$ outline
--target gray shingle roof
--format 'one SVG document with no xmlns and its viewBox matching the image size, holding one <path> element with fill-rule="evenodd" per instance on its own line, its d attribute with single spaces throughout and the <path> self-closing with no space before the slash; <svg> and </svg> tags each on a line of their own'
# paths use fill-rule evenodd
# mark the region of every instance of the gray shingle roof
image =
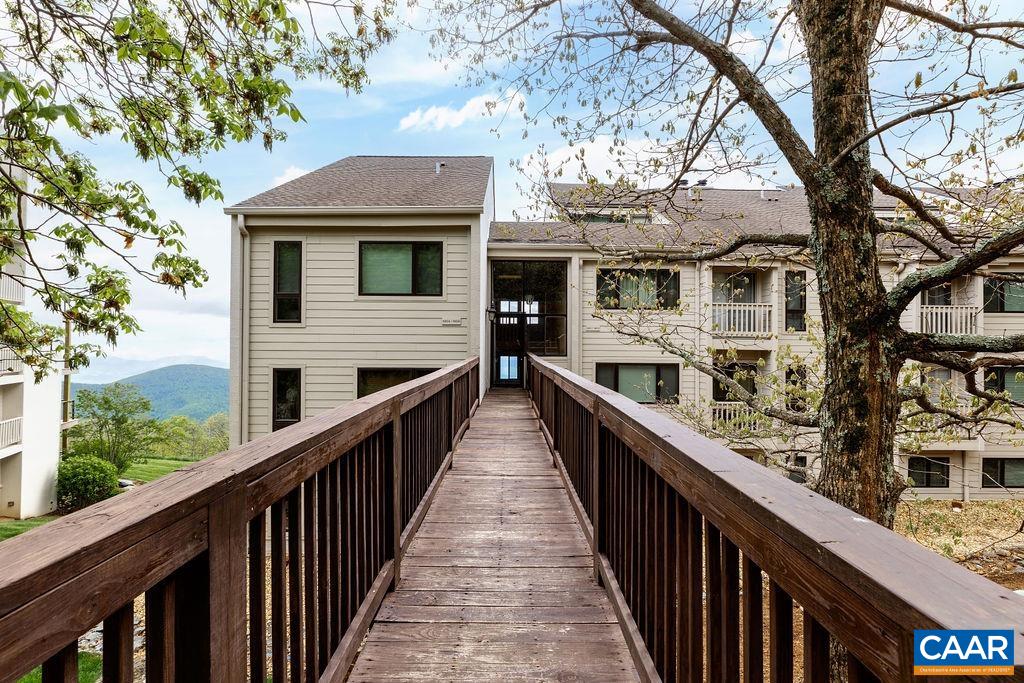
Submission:
<svg viewBox="0 0 1024 683">
<path fill-rule="evenodd" d="M 493 162 L 493 158 L 482 156 L 349 156 L 238 203 L 229 209 L 262 208 L 284 209 L 299 208 L 407 207 L 483 207 Z M 437 162 L 444 164 L 439 174 L 435 172 Z"/>
</svg>

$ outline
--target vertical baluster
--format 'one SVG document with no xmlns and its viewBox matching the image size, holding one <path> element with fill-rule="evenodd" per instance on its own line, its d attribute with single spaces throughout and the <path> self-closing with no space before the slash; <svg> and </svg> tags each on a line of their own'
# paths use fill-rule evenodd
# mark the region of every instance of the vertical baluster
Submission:
<svg viewBox="0 0 1024 683">
<path fill-rule="evenodd" d="M 707 599 L 707 639 L 709 680 L 717 682 L 724 680 L 725 674 L 724 661 L 722 567 L 721 546 L 721 535 L 718 529 L 706 520 L 705 525 L 705 545 L 706 573 L 705 580 Z"/>
<path fill-rule="evenodd" d="M 271 509 L 270 533 L 271 575 L 271 638 L 273 683 L 282 683 L 286 680 L 287 650 L 286 577 L 286 550 L 285 502 L 281 500 L 272 504 Z"/>
<path fill-rule="evenodd" d="M 662 619 L 662 612 L 667 601 L 665 594 L 662 590 L 663 562 L 666 548 L 664 535 L 664 518 L 662 501 L 663 497 L 663 481 L 656 473 L 653 479 L 652 500 L 654 521 L 653 528 L 652 553 L 653 557 L 652 568 L 652 582 L 651 619 L 652 629 L 649 649 L 657 669 L 663 676 L 666 672 L 662 639 L 664 631 L 664 623 Z"/>
<path fill-rule="evenodd" d="M 830 666 L 829 633 L 805 608 L 803 614 L 804 631 L 803 635 L 804 671 L 804 683 L 829 683 L 830 677 Z"/>
<path fill-rule="evenodd" d="M 645 566 L 644 605 L 645 615 L 644 619 L 645 629 L 644 637 L 653 661 L 657 662 L 657 650 L 655 634 L 655 614 L 659 604 L 655 601 L 657 576 L 656 572 L 659 550 L 656 536 L 657 530 L 657 486 L 658 476 L 650 467 L 644 464 L 643 469 L 645 473 L 644 504 L 646 509 L 645 550 L 643 555 Z"/>
<path fill-rule="evenodd" d="M 133 676 L 133 603 L 129 602 L 104 620 L 102 629 L 103 675 L 103 683 L 131 683 Z"/>
<path fill-rule="evenodd" d="M 339 563 L 340 551 L 340 495 L 339 490 L 341 465 L 339 460 L 335 460 L 328 466 L 328 490 L 327 494 L 328 504 L 329 545 L 328 549 L 329 563 L 329 595 L 330 629 L 331 633 L 330 648 L 333 653 L 342 638 L 341 615 L 341 608 L 342 602 L 340 593 L 341 579 L 341 571 Z"/>
<path fill-rule="evenodd" d="M 301 555 L 301 484 L 289 493 L 287 503 L 287 518 L 288 528 L 287 533 L 288 555 L 288 607 L 289 645 L 291 680 L 297 682 L 302 680 L 303 665 L 302 632 L 302 590 Z"/>
<path fill-rule="evenodd" d="M 724 661 L 724 675 L 727 680 L 736 680 L 739 676 L 740 644 L 739 609 L 739 554 L 737 546 L 723 535 L 722 540 L 722 574 L 721 581 L 723 605 L 723 629 L 722 634 Z"/>
<path fill-rule="evenodd" d="M 862 663 L 851 653 L 847 652 L 847 683 L 879 683 L 880 679 L 876 676 Z"/>
<path fill-rule="evenodd" d="M 348 559 L 346 576 L 347 592 L 347 613 L 346 622 L 350 623 L 356 611 L 360 600 L 358 593 L 359 556 L 358 519 L 358 459 L 361 452 L 361 445 L 357 445 L 350 451 L 346 473 L 347 477 L 346 491 L 347 507 L 347 526 L 346 530 Z"/>
<path fill-rule="evenodd" d="M 703 517 L 695 507 L 688 505 L 688 525 L 687 540 L 689 595 L 687 607 L 687 626 L 689 634 L 689 662 L 688 681 L 703 681 L 703 558 L 702 553 Z"/>
<path fill-rule="evenodd" d="M 772 580 L 769 586 L 769 635 L 770 679 L 771 683 L 790 683 L 793 679 L 793 603 L 791 597 L 787 594 Z"/>
<path fill-rule="evenodd" d="M 674 550 L 673 594 L 675 598 L 673 606 L 673 638 L 671 644 L 674 654 L 674 672 L 670 679 L 679 682 L 688 680 L 690 654 L 689 649 L 688 614 L 687 610 L 690 597 L 688 577 L 689 573 L 687 540 L 688 536 L 688 511 L 685 499 L 673 489 L 672 506 L 673 533 L 671 539 Z"/>
<path fill-rule="evenodd" d="M 330 629 L 330 609 L 331 599 L 329 587 L 330 583 L 330 576 L 328 556 L 330 530 L 329 529 L 329 507 L 328 492 L 329 470 L 324 467 L 317 475 L 317 498 L 316 502 L 317 516 L 317 583 L 318 601 L 318 654 L 319 666 L 317 670 L 318 675 L 322 672 L 331 654 L 330 642 L 332 637 Z"/>
<path fill-rule="evenodd" d="M 267 677 L 266 660 L 266 605 L 265 601 L 266 583 L 265 569 L 266 565 L 266 550 L 265 546 L 266 530 L 266 518 L 264 512 L 260 512 L 249 523 L 249 538 L 248 545 L 249 565 L 248 569 L 249 589 L 249 620 L 250 680 L 254 683 L 265 683 Z"/>
<path fill-rule="evenodd" d="M 317 614 L 316 539 L 316 475 L 312 475 L 303 484 L 303 538 L 304 598 L 305 624 L 304 628 L 305 644 L 305 680 L 315 682 L 319 671 L 317 641 L 318 637 Z"/>
<path fill-rule="evenodd" d="M 175 680 L 175 594 L 173 575 L 146 591 L 145 597 L 145 622 L 146 626 L 145 641 L 146 679 L 147 683 L 169 683 Z"/>
<path fill-rule="evenodd" d="M 42 683 L 78 683 L 78 641 L 75 640 L 47 659 L 42 666 Z"/>
<path fill-rule="evenodd" d="M 742 601 L 743 623 L 743 661 L 744 683 L 762 683 L 763 679 L 763 581 L 761 569 L 748 557 L 743 557 L 743 596 Z"/>
</svg>

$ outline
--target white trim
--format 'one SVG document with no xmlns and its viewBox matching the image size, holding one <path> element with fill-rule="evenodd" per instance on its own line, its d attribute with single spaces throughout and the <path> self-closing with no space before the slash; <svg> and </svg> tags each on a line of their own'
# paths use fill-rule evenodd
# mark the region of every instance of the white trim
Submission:
<svg viewBox="0 0 1024 683">
<path fill-rule="evenodd" d="M 362 301 L 395 302 L 409 301 L 448 302 L 450 288 L 449 277 L 450 269 L 448 265 L 449 251 L 448 236 L 440 235 L 435 237 L 427 235 L 410 238 L 405 236 L 365 237 L 355 237 L 355 258 L 356 266 L 354 276 L 354 282 L 353 301 Z M 435 243 L 440 242 L 442 246 L 442 295 L 394 294 L 364 294 L 360 293 L 361 277 L 361 245 L 363 243 L 385 243 L 389 242 L 402 243 Z M 467 316 L 469 303 L 467 301 Z"/>
<path fill-rule="evenodd" d="M 435 214 L 456 213 L 481 214 L 484 209 L 483 205 L 456 205 L 454 206 L 342 206 L 338 207 L 322 206 L 259 207 L 255 206 L 234 206 L 225 208 L 224 213 L 230 215 L 242 214 L 255 215 L 285 215 L 298 214 L 307 215 L 366 214 Z"/>
<path fill-rule="evenodd" d="M 267 429 L 269 434 L 274 432 L 273 424 L 275 411 L 274 396 L 274 370 L 284 370 L 299 369 L 300 375 L 299 422 L 305 420 L 307 416 L 305 409 L 306 387 L 307 375 L 306 366 L 303 362 L 299 364 L 286 364 L 278 365 L 276 364 L 268 366 L 269 404 Z"/>
<path fill-rule="evenodd" d="M 290 236 L 286 235 L 269 235 L 271 245 L 270 254 L 269 321 L 267 327 L 272 328 L 283 328 L 298 329 L 305 328 L 307 324 L 307 287 L 308 283 L 307 272 L 307 235 Z M 274 292 L 276 269 L 276 246 L 277 242 L 297 242 L 301 243 L 300 284 L 300 322 L 275 322 L 275 309 Z"/>
</svg>

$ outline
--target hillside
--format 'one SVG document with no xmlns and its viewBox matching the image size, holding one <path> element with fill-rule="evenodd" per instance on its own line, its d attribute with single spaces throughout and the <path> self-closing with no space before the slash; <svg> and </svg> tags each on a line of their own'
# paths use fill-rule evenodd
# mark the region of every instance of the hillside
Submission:
<svg viewBox="0 0 1024 683">
<path fill-rule="evenodd" d="M 201 421 L 218 412 L 227 412 L 229 373 L 226 369 L 194 364 L 179 364 L 156 369 L 119 380 L 120 384 L 135 384 L 152 405 L 152 417 L 163 419 L 175 415 L 183 415 Z M 73 398 L 81 388 L 95 391 L 102 390 L 104 384 L 86 384 L 72 383 Z"/>
</svg>

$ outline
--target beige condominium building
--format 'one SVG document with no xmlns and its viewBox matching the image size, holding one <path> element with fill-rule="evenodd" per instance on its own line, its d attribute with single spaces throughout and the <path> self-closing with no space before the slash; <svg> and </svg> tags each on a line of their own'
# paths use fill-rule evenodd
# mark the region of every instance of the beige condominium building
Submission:
<svg viewBox="0 0 1024 683">
<path fill-rule="evenodd" d="M 649 307 L 679 297 L 667 321 L 685 346 L 729 352 L 729 371 L 784 375 L 783 355 L 814 353 L 807 329 L 819 315 L 813 275 L 805 263 L 777 255 L 649 267 L 627 278 L 600 253 L 605 247 L 690 245 L 700 235 L 749 231 L 809 231 L 809 215 L 802 190 L 736 190 L 697 186 L 654 206 L 608 201 L 564 201 L 578 213 L 572 222 L 501 222 L 495 221 L 493 160 L 487 157 L 360 157 L 346 158 L 225 209 L 232 221 L 231 383 L 232 441 L 243 442 L 345 402 L 478 353 L 482 360 L 481 387 L 522 385 L 526 352 L 545 356 L 548 360 L 641 401 L 681 401 L 702 406 L 708 421 L 725 420 L 746 410 L 704 374 L 655 346 L 635 344 L 614 329 L 616 300 L 628 289 L 633 297 L 656 290 Z M 1009 439 L 966 438 L 955 442 L 927 443 L 919 453 L 899 456 L 898 463 L 916 485 L 907 494 L 935 498 L 997 498 L 1024 488 L 1024 452 Z M 905 313 L 904 328 L 936 332 L 1003 334 L 1024 332 L 1024 287 L 971 277 L 927 293 Z M 1024 385 L 1015 378 L 1024 368 L 997 368 L 988 380 L 1024 401 Z M 895 247 L 887 276 L 894 281 L 926 264 Z M 881 216 L 896 216 L 894 201 L 879 195 L 877 209 Z M 1010 272 L 1024 271 L 1024 256 L 1017 262 L 1010 258 L 996 266 Z M 551 185 L 555 197 L 573 196 L 575 185 Z"/>
</svg>

